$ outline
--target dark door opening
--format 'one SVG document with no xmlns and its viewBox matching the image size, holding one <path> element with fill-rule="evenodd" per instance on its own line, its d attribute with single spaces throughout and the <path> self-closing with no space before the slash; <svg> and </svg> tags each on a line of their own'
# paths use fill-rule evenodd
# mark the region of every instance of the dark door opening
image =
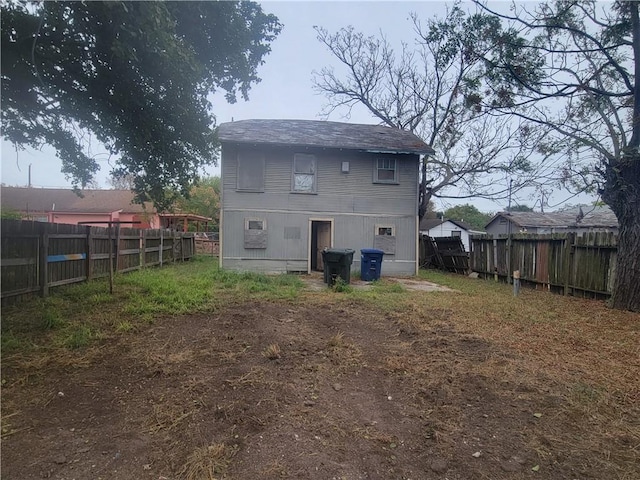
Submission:
<svg viewBox="0 0 640 480">
<path fill-rule="evenodd" d="M 324 248 L 331 248 L 331 221 L 312 221 L 311 226 L 311 251 L 310 249 L 311 267 L 311 271 L 323 271 L 324 267 L 322 257 L 322 252 Z"/>
</svg>

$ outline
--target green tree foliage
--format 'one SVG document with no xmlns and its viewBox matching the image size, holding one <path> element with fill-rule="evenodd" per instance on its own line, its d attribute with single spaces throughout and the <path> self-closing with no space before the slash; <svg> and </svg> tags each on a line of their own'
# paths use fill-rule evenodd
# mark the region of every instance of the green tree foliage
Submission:
<svg viewBox="0 0 640 480">
<path fill-rule="evenodd" d="M 220 177 L 214 176 L 200 179 L 190 188 L 188 196 L 181 196 L 176 199 L 175 204 L 175 210 L 185 213 L 192 213 L 212 218 L 213 222 L 209 225 L 215 230 L 219 229 L 221 181 Z"/>
<path fill-rule="evenodd" d="M 20 146 L 38 147 L 46 143 L 55 147 L 63 163 L 63 171 L 78 187 L 88 185 L 99 167 L 86 148 L 88 135 L 95 136 L 111 153 L 120 156 L 114 174 L 132 176 L 138 200 L 154 200 L 158 208 L 166 207 L 171 201 L 166 192 L 185 191 L 202 166 L 217 162 L 215 120 L 208 97 L 215 90 L 224 90 L 228 101 L 234 102 L 238 95 L 246 99 L 251 85 L 259 81 L 257 71 L 281 27 L 276 17 L 264 13 L 254 2 L 2 2 L 1 60 L 3 137 Z"/>
<path fill-rule="evenodd" d="M 523 57 L 533 56 L 544 61 L 535 67 L 535 75 L 520 70 L 508 57 L 499 53 L 486 60 L 488 66 L 520 86 L 516 95 L 503 102 L 494 102 L 488 98 L 480 99 L 481 108 L 490 108 L 495 115 L 503 114 L 551 129 L 552 136 L 539 148 L 556 155 L 561 168 L 556 180 L 563 185 L 573 188 L 598 188 L 602 198 L 612 209 L 619 221 L 618 258 L 611 304 L 616 308 L 640 311 L 640 82 L 640 27 L 639 4 L 634 1 L 605 2 L 560 0 L 537 4 L 534 8 L 517 7 L 509 15 L 495 12 L 477 2 L 484 11 L 505 22 L 526 41 L 513 45 Z"/>
<path fill-rule="evenodd" d="M 3 208 L 0 212 L 0 218 L 5 219 L 18 220 L 22 219 L 22 215 L 21 213 L 11 209 L 7 209 Z"/>
<path fill-rule="evenodd" d="M 462 221 L 473 227 L 475 229 L 483 231 L 486 225 L 492 217 L 491 215 L 480 211 L 474 206 L 469 204 L 455 206 L 448 209 L 444 212 L 444 218 L 449 219 Z"/>
<path fill-rule="evenodd" d="M 383 35 L 370 38 L 348 26 L 334 33 L 317 27 L 319 41 L 324 43 L 338 61 L 340 70 L 326 67 L 315 73 L 314 86 L 328 98 L 327 112 L 362 105 L 378 120 L 386 125 L 415 132 L 436 149 L 436 155 L 423 163 L 420 209 L 421 218 L 426 212 L 426 207 L 431 197 L 450 198 L 482 197 L 496 199 L 507 198 L 509 191 L 509 178 L 513 177 L 513 192 L 531 184 L 532 180 L 544 175 L 544 164 L 531 162 L 531 154 L 540 155 L 536 148 L 547 132 L 544 128 L 533 129 L 526 121 L 517 121 L 493 115 L 483 106 L 483 102 L 511 103 L 521 87 L 504 72 L 490 67 L 495 58 L 507 57 L 531 82 L 538 82 L 537 69 L 541 62 L 540 55 L 523 55 L 518 47 L 523 41 L 514 29 L 503 28 L 501 20 L 485 13 L 467 14 L 457 5 L 449 10 L 445 18 L 427 20 L 424 24 L 416 15 L 412 16 L 416 41 L 396 52 Z"/>
<path fill-rule="evenodd" d="M 534 212 L 533 208 L 532 208 L 527 205 L 515 205 L 510 207 L 510 211 L 513 212 Z"/>
</svg>

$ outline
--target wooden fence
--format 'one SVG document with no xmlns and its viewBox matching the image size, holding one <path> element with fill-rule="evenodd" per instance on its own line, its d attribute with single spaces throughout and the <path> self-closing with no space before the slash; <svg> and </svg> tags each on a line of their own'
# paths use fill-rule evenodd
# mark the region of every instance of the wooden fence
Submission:
<svg viewBox="0 0 640 480">
<path fill-rule="evenodd" d="M 114 226 L 109 228 L 2 219 L 1 226 L 1 296 L 3 305 L 22 296 L 37 293 L 47 297 L 50 288 L 67 284 L 85 281 L 110 275 L 110 271 L 124 272 L 190 258 L 195 255 L 194 233 L 185 233 L 168 230 L 147 230 Z"/>
<path fill-rule="evenodd" d="M 507 281 L 515 270 L 520 270 L 521 283 L 527 283 L 565 294 L 602 298 L 611 295 L 617 257 L 617 238 L 613 233 L 595 232 L 578 236 L 572 233 L 566 234 L 537 235 L 533 234 L 518 234 L 507 237 L 476 236 L 471 238 L 470 269 L 486 277 L 496 277 Z"/>
</svg>

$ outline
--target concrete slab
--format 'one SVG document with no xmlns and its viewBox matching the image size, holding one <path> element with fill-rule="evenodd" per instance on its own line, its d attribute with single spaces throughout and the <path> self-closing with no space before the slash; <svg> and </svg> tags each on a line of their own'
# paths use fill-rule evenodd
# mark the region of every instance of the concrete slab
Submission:
<svg viewBox="0 0 640 480">
<path fill-rule="evenodd" d="M 400 277 L 383 277 L 384 280 L 401 284 L 408 290 L 429 292 L 438 291 L 446 291 L 453 292 L 454 290 L 437 284 L 416 278 Z M 321 291 L 329 287 L 323 282 L 323 276 L 318 274 L 301 275 L 302 280 L 312 291 Z M 363 281 L 359 279 L 352 279 L 350 285 L 355 289 L 368 290 L 372 288 L 372 283 Z"/>
</svg>

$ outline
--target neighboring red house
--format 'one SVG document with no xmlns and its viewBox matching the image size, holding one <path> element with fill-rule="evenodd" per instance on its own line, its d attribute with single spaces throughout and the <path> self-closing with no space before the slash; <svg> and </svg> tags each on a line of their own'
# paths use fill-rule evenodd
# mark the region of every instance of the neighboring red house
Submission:
<svg viewBox="0 0 640 480">
<path fill-rule="evenodd" d="M 80 196 L 71 190 L 46 188 L 2 187 L 0 191 L 1 207 L 3 211 L 17 212 L 25 219 L 45 222 L 71 224 L 83 224 L 106 227 L 106 222 L 119 222 L 125 227 L 132 227 L 146 229 L 169 228 L 181 231 L 187 231 L 189 222 L 195 223 L 198 230 L 213 219 L 189 213 L 158 213 L 151 203 L 141 204 L 133 203 L 134 195 L 130 190 L 82 190 Z"/>
<path fill-rule="evenodd" d="M 129 226 L 139 228 L 160 228 L 161 222 L 158 214 L 151 204 L 142 205 L 133 203 L 133 193 L 128 190 L 83 190 L 80 197 L 71 190 L 43 188 L 1 187 L 0 194 L 2 210 L 18 212 L 25 219 L 55 223 L 76 224 L 80 223 L 99 226 L 106 226 L 104 222 L 112 221 L 117 222 L 122 222 L 123 226 Z M 129 225 L 124 222 L 141 222 Z"/>
</svg>

